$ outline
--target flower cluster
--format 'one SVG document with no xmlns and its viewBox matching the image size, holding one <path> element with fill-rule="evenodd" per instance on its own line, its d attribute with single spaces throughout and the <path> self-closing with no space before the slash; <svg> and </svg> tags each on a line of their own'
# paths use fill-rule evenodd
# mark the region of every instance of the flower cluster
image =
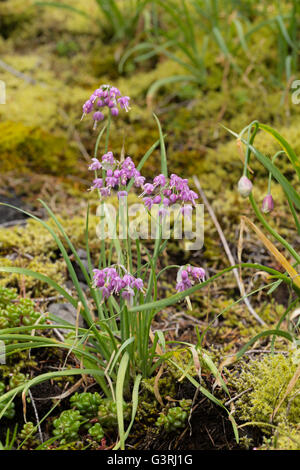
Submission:
<svg viewBox="0 0 300 470">
<path fill-rule="evenodd" d="M 187 179 L 183 179 L 175 174 L 172 174 L 168 180 L 162 173 L 154 178 L 152 183 L 146 183 L 143 187 L 143 192 L 141 196 L 145 196 L 143 200 L 146 207 L 149 211 L 154 204 L 162 204 L 162 205 L 166 211 L 169 206 L 175 203 L 187 203 L 189 202 L 195 205 L 195 200 L 198 199 L 198 194 L 193 191 L 189 188 Z M 187 205 L 182 208 L 183 212 L 191 213 L 192 209 L 192 205 Z"/>
<path fill-rule="evenodd" d="M 103 111 L 105 107 L 108 107 L 112 116 L 117 116 L 119 112 L 118 105 L 121 109 L 125 109 L 126 113 L 130 109 L 129 104 L 130 98 L 127 96 L 121 96 L 120 90 L 118 88 L 108 85 L 103 85 L 94 91 L 88 100 L 84 103 L 83 107 L 83 111 L 82 120 L 85 115 L 90 114 L 93 110 L 94 130 L 96 127 L 98 122 L 103 120 L 104 116 Z"/>
<path fill-rule="evenodd" d="M 131 303 L 135 293 L 134 289 L 140 292 L 143 288 L 143 280 L 139 278 L 136 278 L 132 275 L 126 272 L 122 278 L 114 267 L 109 267 L 101 270 L 97 269 L 93 269 L 94 275 L 94 284 L 101 290 L 104 300 L 115 294 L 121 294 L 122 298 Z"/>
<path fill-rule="evenodd" d="M 201 282 L 205 280 L 205 271 L 203 268 L 199 267 L 185 266 L 187 267 L 181 267 L 178 272 L 177 275 L 177 281 L 176 288 L 177 292 L 181 292 L 191 287 L 196 282 L 200 283 Z"/>
<path fill-rule="evenodd" d="M 119 187 L 121 189 L 127 185 L 128 181 L 132 178 L 134 178 L 134 183 L 136 187 L 140 187 L 144 184 L 145 179 L 136 168 L 134 163 L 130 157 L 128 157 L 122 162 L 115 159 L 112 152 L 110 151 L 103 155 L 100 162 L 97 158 L 93 158 L 89 170 L 97 171 L 101 169 L 105 171 L 105 178 L 96 178 L 93 182 L 91 189 L 98 189 L 102 197 L 110 195 L 112 187 L 113 188 Z M 128 195 L 125 190 L 121 190 L 118 194 L 119 197 Z"/>
</svg>

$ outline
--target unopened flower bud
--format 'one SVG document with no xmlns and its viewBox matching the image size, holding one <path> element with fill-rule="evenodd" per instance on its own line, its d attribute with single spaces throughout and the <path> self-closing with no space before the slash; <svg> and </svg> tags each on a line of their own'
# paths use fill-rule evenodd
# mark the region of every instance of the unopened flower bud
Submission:
<svg viewBox="0 0 300 470">
<path fill-rule="evenodd" d="M 247 198 L 251 193 L 253 187 L 252 183 L 246 176 L 242 176 L 239 181 L 238 184 L 238 191 L 242 197 Z"/>
<path fill-rule="evenodd" d="M 274 208 L 274 202 L 271 194 L 267 194 L 264 199 L 262 205 L 262 212 L 266 214 L 272 212 Z"/>
<path fill-rule="evenodd" d="M 111 111 L 112 116 L 118 116 L 119 112 L 119 111 L 117 107 L 113 107 L 112 106 Z"/>
</svg>

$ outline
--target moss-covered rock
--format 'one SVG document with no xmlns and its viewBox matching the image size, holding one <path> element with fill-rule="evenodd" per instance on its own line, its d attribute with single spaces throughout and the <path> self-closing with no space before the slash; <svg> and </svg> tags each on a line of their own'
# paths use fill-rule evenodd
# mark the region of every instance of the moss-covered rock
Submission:
<svg viewBox="0 0 300 470">
<path fill-rule="evenodd" d="M 74 172 L 77 156 L 76 150 L 62 137 L 53 135 L 39 128 L 24 126 L 22 123 L 8 122 L 0 123 L 0 136 L 1 172 L 16 170 L 23 171 L 46 172 L 50 174 L 68 174 Z"/>
</svg>

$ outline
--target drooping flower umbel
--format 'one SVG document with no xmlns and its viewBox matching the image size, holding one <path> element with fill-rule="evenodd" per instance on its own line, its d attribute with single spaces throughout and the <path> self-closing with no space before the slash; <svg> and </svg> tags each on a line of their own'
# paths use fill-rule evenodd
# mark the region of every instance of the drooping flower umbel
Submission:
<svg viewBox="0 0 300 470">
<path fill-rule="evenodd" d="M 171 174 L 170 178 L 166 178 L 162 173 L 154 178 L 152 183 L 146 183 L 143 187 L 143 192 L 140 196 L 145 196 L 143 199 L 144 203 L 149 211 L 154 204 L 162 204 L 163 207 L 166 208 L 175 203 L 190 203 L 195 206 L 195 200 L 198 199 L 198 194 L 189 188 L 188 181 L 187 179 L 183 179 L 175 174 Z M 183 212 L 190 214 L 192 207 L 188 204 L 182 208 Z"/>
<path fill-rule="evenodd" d="M 96 127 L 98 122 L 103 120 L 105 116 L 104 116 L 103 112 L 106 107 L 109 109 L 112 116 L 117 116 L 119 113 L 119 109 L 125 109 L 126 113 L 130 110 L 129 104 L 130 98 L 127 96 L 122 96 L 120 90 L 114 86 L 108 85 L 102 85 L 94 91 L 88 100 L 84 103 L 83 108 L 83 114 L 81 120 L 86 115 L 91 113 L 93 110 L 94 130 Z"/>
<path fill-rule="evenodd" d="M 183 266 L 178 270 L 177 277 L 177 281 L 176 288 L 177 292 L 181 292 L 191 287 L 197 282 L 199 283 L 204 281 L 205 279 L 206 274 L 204 269 L 200 267 L 193 267 L 189 265 L 185 266 Z"/>
<path fill-rule="evenodd" d="M 118 197 L 123 197 L 127 195 L 125 188 L 130 179 L 133 178 L 134 184 L 136 187 L 140 187 L 144 184 L 145 179 L 136 168 L 134 163 L 131 157 L 127 157 L 122 162 L 114 158 L 114 154 L 110 151 L 101 156 L 101 161 L 94 157 L 88 169 L 96 172 L 99 170 L 104 170 L 105 174 L 105 178 L 100 178 L 96 177 L 93 182 L 91 189 L 98 189 L 101 196 L 105 197 L 110 195 L 112 189 L 119 189 Z"/>
<path fill-rule="evenodd" d="M 99 269 L 93 269 L 94 275 L 93 277 L 94 281 L 94 285 L 99 288 L 102 293 L 104 300 L 115 294 L 118 295 L 120 294 L 127 302 L 131 303 L 136 291 L 142 291 L 143 287 L 143 280 L 135 277 L 124 270 L 125 274 L 122 276 L 118 272 L 116 268 L 112 267 L 108 267 L 101 270 Z"/>
</svg>

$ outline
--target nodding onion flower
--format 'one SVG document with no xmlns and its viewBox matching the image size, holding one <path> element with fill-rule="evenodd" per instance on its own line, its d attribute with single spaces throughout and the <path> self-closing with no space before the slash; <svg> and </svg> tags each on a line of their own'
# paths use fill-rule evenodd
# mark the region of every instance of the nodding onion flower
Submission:
<svg viewBox="0 0 300 470">
<path fill-rule="evenodd" d="M 189 265 L 188 266 L 184 266 L 180 268 L 177 274 L 177 281 L 176 288 L 177 292 L 181 292 L 184 291 L 189 288 L 197 282 L 199 283 L 204 281 L 205 279 L 206 274 L 204 269 L 200 267 L 193 267 Z"/>
<path fill-rule="evenodd" d="M 127 272 L 122 276 L 118 272 L 116 268 L 112 267 L 108 267 L 101 270 L 99 269 L 93 269 L 94 277 L 93 275 L 94 283 L 95 287 L 98 287 L 102 293 L 104 299 L 108 298 L 112 295 L 117 295 L 121 294 L 122 298 L 131 303 L 132 300 L 136 292 L 142 291 L 143 287 L 143 280 L 140 278 L 136 278 L 132 275 Z"/>
<path fill-rule="evenodd" d="M 142 197 L 146 208 L 150 211 L 153 205 L 161 205 L 161 209 L 159 209 L 159 215 L 162 217 L 168 214 L 167 208 L 173 204 L 178 203 L 190 203 L 192 204 L 183 205 L 181 214 L 191 216 L 192 209 L 192 205 L 195 205 L 195 201 L 200 196 L 188 187 L 188 179 L 183 179 L 175 174 L 171 174 L 170 179 L 166 178 L 163 174 L 160 174 L 155 176 L 152 183 L 147 183 L 142 186 L 143 191 L 139 197 Z"/>
<path fill-rule="evenodd" d="M 122 162 L 115 159 L 113 153 L 109 151 L 101 157 L 101 162 L 96 158 L 92 158 L 92 161 L 88 169 L 92 171 L 105 170 L 105 178 L 95 178 L 90 190 L 99 189 L 102 197 L 111 195 L 111 189 L 119 188 L 119 196 L 123 196 L 127 195 L 123 187 L 126 186 L 130 179 L 133 178 L 136 187 L 140 187 L 144 184 L 145 179 L 136 168 L 134 163 L 130 157 L 128 157 Z"/>
<path fill-rule="evenodd" d="M 253 186 L 251 181 L 250 181 L 245 175 L 241 177 L 238 183 L 238 191 L 243 198 L 246 198 L 251 194 Z"/>
<path fill-rule="evenodd" d="M 102 121 L 105 117 L 102 111 L 107 107 L 112 116 L 116 117 L 119 113 L 119 108 L 124 109 L 127 113 L 130 109 L 129 105 L 130 97 L 126 96 L 122 96 L 119 89 L 110 85 L 102 85 L 94 91 L 90 97 L 84 104 L 82 109 L 83 109 L 82 119 L 93 111 L 94 129 L 96 129 L 98 122 Z"/>
<path fill-rule="evenodd" d="M 267 194 L 263 200 L 262 205 L 262 212 L 266 214 L 267 214 L 273 211 L 274 207 L 274 202 L 273 198 L 271 194 Z"/>
</svg>

